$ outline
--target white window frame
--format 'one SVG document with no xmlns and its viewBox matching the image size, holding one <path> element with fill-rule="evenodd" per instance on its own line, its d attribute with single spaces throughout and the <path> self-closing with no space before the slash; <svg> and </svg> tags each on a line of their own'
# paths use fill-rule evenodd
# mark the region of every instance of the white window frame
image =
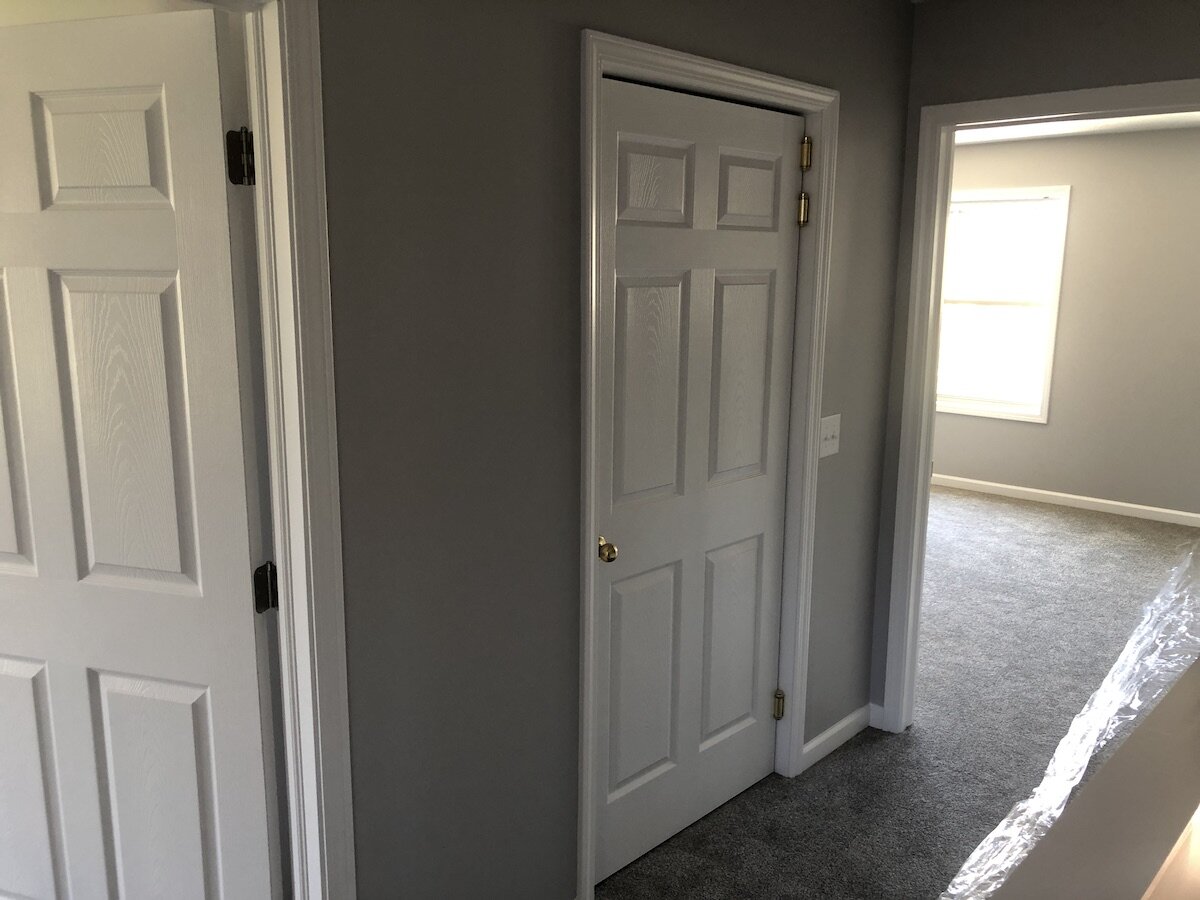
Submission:
<svg viewBox="0 0 1200 900">
<path fill-rule="evenodd" d="M 1050 316 L 1050 323 L 1042 353 L 1045 361 L 1042 399 L 1040 407 L 1034 412 L 1015 404 L 978 398 L 936 394 L 936 412 L 1046 424 L 1048 419 L 1063 269 L 1065 259 L 1067 230 L 1069 219 L 1070 185 L 1053 185 L 954 191 L 951 197 L 950 207 L 960 203 L 1053 200 L 1061 200 L 1063 244 L 1056 272 L 1053 277 L 1053 288 L 1047 305 Z M 948 300 L 942 294 L 938 304 L 944 307 Z M 964 303 L 970 301 L 948 301 L 954 303 Z"/>
</svg>

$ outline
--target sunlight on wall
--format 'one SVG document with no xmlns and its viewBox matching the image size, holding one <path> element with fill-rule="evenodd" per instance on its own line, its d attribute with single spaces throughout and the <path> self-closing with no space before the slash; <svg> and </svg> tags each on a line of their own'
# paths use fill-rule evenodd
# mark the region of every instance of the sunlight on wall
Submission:
<svg viewBox="0 0 1200 900">
<path fill-rule="evenodd" d="M 1144 896 L 1142 900 L 1194 900 L 1200 896 L 1200 808 L 1198 808 L 1192 819 Z"/>
</svg>

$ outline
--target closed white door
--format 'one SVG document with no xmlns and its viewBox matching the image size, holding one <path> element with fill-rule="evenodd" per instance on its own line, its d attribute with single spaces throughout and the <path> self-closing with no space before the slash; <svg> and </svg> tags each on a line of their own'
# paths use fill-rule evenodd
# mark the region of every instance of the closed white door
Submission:
<svg viewBox="0 0 1200 900">
<path fill-rule="evenodd" d="M 599 418 L 595 480 L 601 534 L 619 549 L 616 560 L 596 564 L 598 694 L 599 877 L 605 877 L 773 771 L 776 726 L 772 715 L 778 672 L 784 497 L 798 237 L 796 214 L 802 117 L 606 79 L 602 89 L 602 196 Z"/>
<path fill-rule="evenodd" d="M 208 11 L 0 28 L 0 389 L 0 896 L 28 898 L 263 898 L 271 896 L 265 787 L 251 592 L 247 510 L 214 18 Z"/>
</svg>

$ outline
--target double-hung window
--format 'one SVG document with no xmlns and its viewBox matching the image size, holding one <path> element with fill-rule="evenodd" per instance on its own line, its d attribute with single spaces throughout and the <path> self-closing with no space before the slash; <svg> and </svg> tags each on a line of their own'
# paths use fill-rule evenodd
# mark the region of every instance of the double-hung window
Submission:
<svg viewBox="0 0 1200 900">
<path fill-rule="evenodd" d="M 942 280 L 937 398 L 937 411 L 1046 423 L 1069 206 L 1069 186 L 954 192 L 946 232 Z"/>
</svg>

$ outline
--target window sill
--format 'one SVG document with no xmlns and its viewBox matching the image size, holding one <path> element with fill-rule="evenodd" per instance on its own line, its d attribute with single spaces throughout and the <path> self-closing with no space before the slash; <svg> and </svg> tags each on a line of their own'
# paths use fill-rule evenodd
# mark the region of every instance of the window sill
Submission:
<svg viewBox="0 0 1200 900">
<path fill-rule="evenodd" d="M 1030 411 L 997 406 L 993 407 L 982 403 L 949 401 L 938 399 L 935 412 L 957 415 L 999 419 L 1038 424 L 1048 424 L 1048 411 Z"/>
</svg>

